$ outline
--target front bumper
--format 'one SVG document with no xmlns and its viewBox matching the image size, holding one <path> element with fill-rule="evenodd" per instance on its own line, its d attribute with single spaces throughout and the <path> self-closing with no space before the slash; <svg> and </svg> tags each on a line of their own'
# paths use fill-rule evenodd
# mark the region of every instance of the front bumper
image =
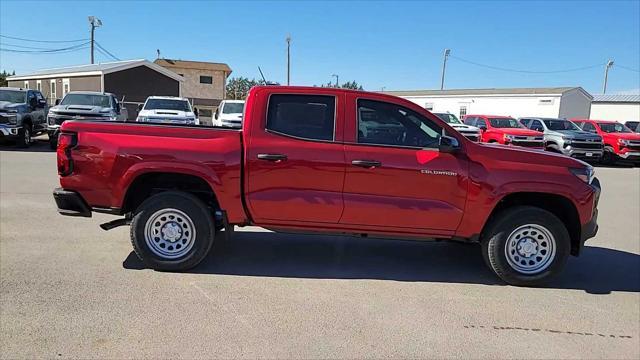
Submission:
<svg viewBox="0 0 640 360">
<path fill-rule="evenodd" d="M 640 160 L 640 151 L 629 151 L 627 152 L 618 154 L 619 157 L 626 160 Z"/>
<path fill-rule="evenodd" d="M 0 125 L 0 137 L 13 138 L 17 137 L 19 134 L 20 129 L 22 129 L 22 126 L 14 126 Z"/>
<path fill-rule="evenodd" d="M 591 186 L 594 190 L 594 205 L 591 219 L 585 224 L 581 225 L 581 234 L 579 243 L 577 248 L 572 249 L 572 255 L 578 255 L 581 251 L 584 246 L 584 243 L 589 239 L 595 237 L 598 231 L 599 227 L 597 221 L 598 215 L 598 211 L 597 207 L 598 205 L 601 192 L 601 186 L 598 178 L 594 178 L 592 182 Z"/>
<path fill-rule="evenodd" d="M 56 188 L 53 192 L 53 196 L 60 214 L 68 216 L 90 217 L 92 216 L 91 209 L 89 206 L 79 193 L 73 191 L 65 190 L 61 188 Z"/>
<path fill-rule="evenodd" d="M 603 153 L 603 149 L 590 149 L 574 148 L 570 146 L 562 150 L 563 154 L 572 157 L 586 159 L 592 159 L 596 160 L 602 157 Z"/>
</svg>

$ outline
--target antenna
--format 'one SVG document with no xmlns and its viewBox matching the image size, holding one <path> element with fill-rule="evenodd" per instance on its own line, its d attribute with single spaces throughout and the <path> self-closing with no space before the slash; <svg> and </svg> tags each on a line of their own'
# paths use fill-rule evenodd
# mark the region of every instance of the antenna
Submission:
<svg viewBox="0 0 640 360">
<path fill-rule="evenodd" d="M 263 80 L 266 86 L 268 84 L 264 75 L 259 65 L 258 68 L 258 69 Z"/>
</svg>

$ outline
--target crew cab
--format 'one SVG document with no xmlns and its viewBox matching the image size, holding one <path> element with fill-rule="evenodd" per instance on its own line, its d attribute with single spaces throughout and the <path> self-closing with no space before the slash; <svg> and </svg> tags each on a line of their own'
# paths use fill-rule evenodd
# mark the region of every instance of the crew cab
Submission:
<svg viewBox="0 0 640 360">
<path fill-rule="evenodd" d="M 586 239 L 593 237 L 597 230 L 597 204 L 601 188 L 591 165 L 565 156 L 517 147 L 488 146 L 471 142 L 439 118 L 410 101 L 388 95 L 343 89 L 310 87 L 258 86 L 249 90 L 241 131 L 211 127 L 136 123 L 70 121 L 63 123 L 57 153 L 60 186 L 53 193 L 60 214 L 89 217 L 96 211 L 122 216 L 101 226 L 105 229 L 128 224 L 135 252 L 148 267 L 161 270 L 186 270 L 201 263 L 215 242 L 231 238 L 233 226 L 257 225 L 274 231 L 342 234 L 417 240 L 437 239 L 480 243 L 486 264 L 505 282 L 518 285 L 538 285 L 563 269 L 569 255 L 579 255 Z"/>
<path fill-rule="evenodd" d="M 564 155 L 588 160 L 599 161 L 603 154 L 603 141 L 601 136 L 583 131 L 576 125 L 567 119 L 551 118 L 528 117 L 518 119 L 524 126 L 532 130 L 543 133 L 545 150 L 564 154 Z"/>
<path fill-rule="evenodd" d="M 33 136 L 43 133 L 46 129 L 46 120 L 47 104 L 46 100 L 40 91 L 18 88 L 0 87 L 0 140 L 8 139 L 15 140 L 19 147 L 26 147 L 30 146 Z"/>
<path fill-rule="evenodd" d="M 136 121 L 140 122 L 174 124 L 178 124 L 199 125 L 197 109 L 193 109 L 190 102 L 186 98 L 162 96 L 151 96 L 146 99 L 145 103 L 139 106 Z"/>
<path fill-rule="evenodd" d="M 213 126 L 229 127 L 240 128 L 241 126 L 245 100 L 223 100 L 219 105 L 215 113 L 214 117 Z"/>
<path fill-rule="evenodd" d="M 62 100 L 53 107 L 50 108 L 47 117 L 47 129 L 50 145 L 54 150 L 57 145 L 57 140 L 60 127 L 63 122 L 70 119 L 79 120 L 95 120 L 118 121 L 126 121 L 128 117 L 128 113 L 126 107 L 122 107 L 114 94 L 102 92 L 92 92 L 74 91 L 66 94 Z"/>
<path fill-rule="evenodd" d="M 515 119 L 507 116 L 489 115 L 465 115 L 464 120 L 465 124 L 478 127 L 482 131 L 481 141 L 487 143 L 491 143 L 526 147 L 540 149 L 544 149 L 544 141 L 543 137 L 540 133 L 526 128 Z"/>
<path fill-rule="evenodd" d="M 640 134 L 635 133 L 624 125 L 616 121 L 600 120 L 572 119 L 582 130 L 599 135 L 603 138 L 604 144 L 604 151 L 602 161 L 608 164 L 613 164 L 619 161 L 626 162 L 631 162 L 640 165 Z"/>
<path fill-rule="evenodd" d="M 433 114 L 440 118 L 442 120 L 446 122 L 452 127 L 466 137 L 471 140 L 475 142 L 479 142 L 482 134 L 480 129 L 474 126 L 467 125 L 463 123 L 453 114 L 447 112 L 445 113 L 438 113 L 434 112 Z"/>
</svg>

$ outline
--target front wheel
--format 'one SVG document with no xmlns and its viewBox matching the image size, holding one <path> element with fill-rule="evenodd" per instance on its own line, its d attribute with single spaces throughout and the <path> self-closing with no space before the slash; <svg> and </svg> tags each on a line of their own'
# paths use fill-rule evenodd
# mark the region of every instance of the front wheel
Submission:
<svg viewBox="0 0 640 360">
<path fill-rule="evenodd" d="M 213 244 L 215 233 L 215 227 L 212 214 L 202 201 L 190 194 L 176 191 L 169 191 L 157 194 L 149 198 L 140 205 L 134 214 L 131 225 L 131 240 L 134 250 L 139 258 L 149 267 L 157 270 L 174 271 L 187 270 L 196 266 L 207 256 Z"/>
<path fill-rule="evenodd" d="M 18 132 L 17 146 L 23 148 L 29 147 L 31 143 L 31 138 L 32 134 L 31 127 L 27 124 L 25 124 Z"/>
<path fill-rule="evenodd" d="M 563 222 L 553 214 L 543 209 L 527 206 L 519 206 L 504 210 L 496 216 L 483 235 L 482 248 L 484 259 L 488 266 L 503 280 L 511 285 L 524 286 L 537 286 L 547 281 L 561 271 L 566 263 L 570 250 L 570 236 Z"/>
</svg>

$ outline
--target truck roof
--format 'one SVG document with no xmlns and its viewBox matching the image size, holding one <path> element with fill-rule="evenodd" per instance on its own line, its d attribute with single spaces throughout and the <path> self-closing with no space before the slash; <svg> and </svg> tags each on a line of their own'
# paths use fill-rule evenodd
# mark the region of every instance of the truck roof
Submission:
<svg viewBox="0 0 640 360">
<path fill-rule="evenodd" d="M 78 94 L 95 95 L 114 96 L 116 96 L 112 93 L 104 92 L 86 91 L 72 91 L 66 94 Z"/>
<path fill-rule="evenodd" d="M 19 91 L 25 91 L 28 90 L 23 88 L 7 87 L 0 87 L 0 90 L 4 90 Z"/>
<path fill-rule="evenodd" d="M 170 96 L 150 96 L 146 99 L 164 99 L 179 100 L 188 101 L 188 99 L 187 98 Z"/>
</svg>

